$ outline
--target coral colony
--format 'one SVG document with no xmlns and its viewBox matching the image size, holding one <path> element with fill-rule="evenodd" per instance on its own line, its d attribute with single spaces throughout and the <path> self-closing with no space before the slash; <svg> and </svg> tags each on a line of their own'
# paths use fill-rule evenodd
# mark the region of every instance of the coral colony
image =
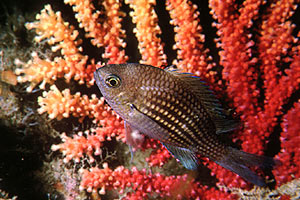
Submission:
<svg viewBox="0 0 300 200">
<path fill-rule="evenodd" d="M 216 45 L 219 49 L 220 63 L 214 63 L 209 50 L 204 47 L 205 38 L 202 29 L 197 6 L 186 0 L 166 0 L 166 8 L 171 18 L 170 23 L 174 26 L 175 40 L 174 48 L 177 52 L 177 57 L 173 64 L 185 71 L 194 73 L 207 81 L 220 97 L 226 98 L 240 118 L 242 126 L 234 135 L 234 141 L 240 141 L 242 150 L 250 153 L 261 154 L 266 150 L 270 135 L 274 132 L 274 127 L 279 126 L 280 151 L 274 156 L 283 163 L 272 170 L 276 184 L 275 189 L 300 178 L 300 136 L 300 100 L 291 96 L 299 90 L 300 78 L 300 32 L 290 21 L 300 1 L 286 0 L 269 2 L 256 0 L 245 0 L 239 5 L 233 1 L 209 0 L 210 13 L 215 21 L 213 25 L 217 31 Z M 26 24 L 26 28 L 36 30 L 35 42 L 39 43 L 46 40 L 57 57 L 44 59 L 38 52 L 32 52 L 32 59 L 16 70 L 19 83 L 29 82 L 28 93 L 38 86 L 44 90 L 47 83 L 52 86 L 38 98 L 39 114 L 47 113 L 50 119 L 59 120 L 72 116 L 78 118 L 78 124 L 86 118 L 92 119 L 96 128 L 77 133 L 70 137 L 65 133 L 61 134 L 62 143 L 53 145 L 51 149 L 62 153 L 66 163 L 72 160 L 76 163 L 87 157 L 91 163 L 96 162 L 94 158 L 102 153 L 103 143 L 114 137 L 120 142 L 125 142 L 123 122 L 102 99 L 94 95 L 83 95 L 79 92 L 72 94 L 69 89 L 59 90 L 55 85 L 57 78 L 63 78 L 67 83 L 72 79 L 88 88 L 94 84 L 93 71 L 102 65 L 83 53 L 78 30 L 63 20 L 60 12 L 54 12 L 49 4 L 36 17 L 36 21 Z M 80 189 L 93 194 L 104 194 L 111 189 L 126 199 L 142 199 L 153 197 L 176 199 L 188 198 L 193 199 L 235 199 L 240 198 L 233 189 L 250 190 L 253 186 L 238 176 L 210 161 L 203 159 L 203 163 L 211 170 L 211 175 L 217 178 L 216 187 L 208 187 L 188 175 L 169 176 L 158 173 L 152 173 L 147 169 L 139 170 L 135 167 L 128 169 L 123 166 L 110 168 L 110 162 L 90 168 L 84 167 L 79 171 L 81 178 Z M 121 22 L 125 15 L 118 0 L 104 0 L 100 2 L 102 10 L 96 10 L 94 4 L 100 3 L 87 0 L 65 0 L 64 2 L 72 7 L 79 25 L 85 32 L 85 37 L 90 39 L 92 45 L 105 49 L 101 59 L 109 63 L 124 63 L 129 59 L 125 54 L 125 32 L 122 28 Z M 160 38 L 161 30 L 158 24 L 159 17 L 154 10 L 156 4 L 155 0 L 124 0 L 131 9 L 130 15 L 135 26 L 133 30 L 138 42 L 138 48 L 141 55 L 140 63 L 161 67 L 167 64 L 167 56 Z M 172 156 L 156 141 L 147 139 L 142 148 L 146 149 L 153 148 L 151 155 L 146 159 L 150 167 L 162 167 Z M 289 199 L 289 195 L 279 194 L 285 199 Z M 292 101 L 288 109 L 283 106 Z"/>
</svg>

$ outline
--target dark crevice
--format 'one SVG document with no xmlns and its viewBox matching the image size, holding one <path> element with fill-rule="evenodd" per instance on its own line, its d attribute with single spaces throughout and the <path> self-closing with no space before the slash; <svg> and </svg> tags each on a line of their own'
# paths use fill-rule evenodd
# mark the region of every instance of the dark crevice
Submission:
<svg viewBox="0 0 300 200">
<path fill-rule="evenodd" d="M 131 16 L 129 14 L 131 10 L 129 7 L 129 5 L 124 3 L 124 1 L 123 0 L 121 10 L 125 12 L 126 14 L 121 23 L 123 31 L 124 29 L 126 33 L 126 36 L 124 40 L 124 41 L 126 44 L 125 50 L 125 54 L 128 55 L 128 63 L 138 63 L 141 58 L 141 56 L 138 49 L 138 42 L 136 37 L 134 33 L 133 32 L 134 27 L 135 29 L 135 24 L 133 24 Z"/>
<path fill-rule="evenodd" d="M 287 101 L 282 107 L 283 114 L 286 114 L 294 105 L 294 103 L 298 102 L 298 101 L 300 98 L 300 83 L 299 85 L 298 90 L 294 91 L 290 97 Z"/>
<path fill-rule="evenodd" d="M 209 49 L 209 55 L 212 55 L 213 59 L 213 62 L 217 63 L 217 66 L 220 60 L 219 53 L 220 48 L 219 50 L 216 46 L 216 44 L 215 39 L 218 38 L 217 33 L 216 35 L 217 29 L 211 25 L 215 22 L 215 21 L 210 13 L 209 13 L 211 9 L 209 8 L 208 1 L 199 1 L 193 0 L 192 3 L 198 6 L 198 10 L 200 13 L 199 17 L 200 19 L 200 24 L 202 27 L 202 32 L 205 36 L 205 38 L 204 47 Z M 221 67 L 219 65 L 217 71 L 220 72 L 222 68 Z"/>
<path fill-rule="evenodd" d="M 3 124 L 1 119 L 0 122 L 1 137 L 0 144 L 0 176 L 0 188 L 5 191 L 9 191 L 10 195 L 14 195 L 18 196 L 18 199 L 45 199 L 46 194 L 43 191 L 42 185 L 39 179 L 33 173 L 42 167 L 45 151 L 45 144 L 41 143 L 40 137 L 36 137 L 41 133 L 37 131 L 39 130 L 30 129 L 22 127 L 18 128 L 14 127 L 8 127 Z"/>
<path fill-rule="evenodd" d="M 169 11 L 166 10 L 166 5 L 165 1 L 157 1 L 157 3 L 155 7 L 154 8 L 158 16 L 158 24 L 160 28 L 162 33 L 160 37 L 161 37 L 161 40 L 164 45 L 164 52 L 167 56 L 167 61 L 168 65 L 171 65 L 173 60 L 176 59 L 177 55 L 176 50 L 173 49 L 173 47 L 175 43 L 174 37 L 175 35 L 174 30 L 174 26 L 170 24 L 170 20 L 171 20 L 170 16 Z"/>
<path fill-rule="evenodd" d="M 216 177 L 211 175 L 211 168 L 210 170 L 207 166 L 200 164 L 199 164 L 197 172 L 197 177 L 196 175 L 195 181 L 198 181 L 203 185 L 210 187 L 216 187 L 217 189 L 217 185 L 218 179 Z"/>
<path fill-rule="evenodd" d="M 280 152 L 281 147 L 280 146 L 281 144 L 280 139 L 280 135 L 282 131 L 280 124 L 282 117 L 283 116 L 279 117 L 277 121 L 277 125 L 274 127 L 273 131 L 270 135 L 268 139 L 268 142 L 266 146 L 265 155 L 271 157 L 273 157 Z"/>
<path fill-rule="evenodd" d="M 79 23 L 75 17 L 75 13 L 72 8 L 73 7 L 68 4 L 64 4 L 64 2 L 62 1 L 51 1 L 51 3 L 49 2 L 50 3 L 52 8 L 55 12 L 57 11 L 61 12 L 61 13 L 63 20 L 73 26 L 74 26 L 74 30 L 78 30 L 79 34 L 76 39 L 77 41 L 82 40 L 82 42 L 79 46 L 83 49 L 80 53 L 83 55 L 88 55 L 89 60 L 88 58 L 87 64 L 91 64 L 91 60 L 94 60 L 96 64 L 99 61 L 103 61 L 102 58 L 102 53 L 104 52 L 104 48 L 102 47 L 99 48 L 91 43 L 92 38 L 87 38 L 85 37 L 86 33 L 84 29 L 79 26 Z M 99 6 L 98 4 L 94 3 L 95 9 L 96 12 L 97 8 L 101 9 L 101 11 L 105 12 L 103 7 Z M 99 23 L 101 23 L 101 20 L 104 20 L 105 15 L 100 15 L 99 19 Z"/>
<path fill-rule="evenodd" d="M 295 103 L 299 100 L 300 96 L 300 91 L 299 89 L 293 93 L 288 100 L 282 107 L 282 113 L 281 115 L 277 117 L 277 124 L 274 128 L 268 139 L 267 145 L 266 146 L 265 155 L 271 157 L 273 157 L 279 153 L 280 153 L 281 147 L 281 143 L 280 139 L 283 129 L 282 131 L 281 123 L 283 122 L 283 118 L 286 113 L 293 108 L 294 103 Z M 266 170 L 264 171 L 265 175 L 269 176 L 269 180 L 273 180 L 274 178 L 274 176 L 270 170 Z M 274 181 L 269 184 L 270 189 L 271 188 L 274 188 L 276 184 L 276 181 Z"/>
<path fill-rule="evenodd" d="M 300 30 L 300 8 L 299 3 L 294 13 L 290 19 L 292 22 L 292 23 L 296 25 L 292 33 L 292 35 L 296 37 Z"/>
</svg>

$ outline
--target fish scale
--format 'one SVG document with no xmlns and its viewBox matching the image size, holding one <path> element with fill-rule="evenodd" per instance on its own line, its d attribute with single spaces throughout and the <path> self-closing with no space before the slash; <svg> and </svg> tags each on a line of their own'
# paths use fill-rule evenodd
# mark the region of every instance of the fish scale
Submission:
<svg viewBox="0 0 300 200">
<path fill-rule="evenodd" d="M 192 145 L 193 144 L 190 139 L 188 139 L 185 137 L 182 138 L 180 142 L 179 136 L 178 139 L 174 139 L 173 141 L 171 139 L 172 137 L 173 139 L 175 135 L 171 133 L 174 132 L 183 133 L 183 130 L 180 130 L 179 126 L 178 128 L 178 124 L 174 123 L 175 119 L 173 120 L 171 119 L 176 117 L 175 116 L 174 114 L 171 114 L 172 111 L 169 110 L 168 113 L 170 113 L 166 116 L 164 115 L 160 115 L 160 113 L 152 109 L 151 110 L 151 106 L 149 107 L 140 109 L 141 111 L 142 112 L 151 118 L 159 124 L 170 133 L 169 136 L 170 134 L 169 142 L 176 142 L 178 145 L 182 145 L 185 142 L 189 144 L 190 145 Z M 147 115 L 150 109 L 153 114 L 153 116 L 151 115 Z M 156 120 L 156 116 L 158 116 L 159 114 L 161 119 L 162 120 Z M 170 129 L 172 126 L 176 127 L 172 132 Z M 179 134 L 177 135 L 183 137 L 181 136 L 183 135 Z M 159 108 L 162 110 L 163 110 L 163 108 Z M 150 104 L 153 105 L 155 104 Z M 156 107 L 158 107 L 157 105 Z M 182 142 L 183 140 L 184 142 Z M 148 112 L 145 112 L 146 111 Z"/>
<path fill-rule="evenodd" d="M 196 170 L 198 166 L 198 162 L 197 154 L 207 157 L 221 166 L 238 174 L 248 181 L 260 186 L 266 186 L 264 180 L 249 169 L 248 166 L 272 167 L 276 162 L 271 158 L 251 154 L 235 149 L 224 143 L 218 137 L 218 133 L 227 132 L 235 129 L 237 123 L 228 117 L 223 110 L 218 100 L 209 88 L 199 78 L 189 73 L 183 73 L 173 68 L 169 68 L 164 70 L 147 65 L 130 63 L 126 64 L 109 64 L 98 69 L 94 74 L 96 83 L 107 102 L 124 120 L 127 140 L 130 146 L 130 141 L 134 141 L 131 131 L 136 134 L 138 132 L 160 141 L 170 152 L 177 159 L 188 169 Z"/>
<path fill-rule="evenodd" d="M 178 84 L 173 84 L 173 88 L 167 84 L 169 77 L 162 73 L 158 73 L 151 76 L 151 81 L 147 81 L 143 76 L 148 76 L 147 71 L 141 75 L 140 80 L 142 85 L 148 88 L 146 93 L 138 99 L 136 105 L 140 105 L 141 107 L 140 111 L 145 114 L 162 127 L 168 132 L 169 137 L 167 141 L 161 141 L 168 143 L 176 143 L 177 146 L 196 148 L 200 146 L 203 148 L 198 148 L 199 153 L 212 159 L 218 159 L 226 152 L 226 148 L 223 147 L 224 145 L 220 143 L 216 144 L 217 140 L 212 141 L 206 138 L 212 138 L 208 136 L 209 132 L 215 131 L 215 127 L 210 118 L 199 101 L 193 94 L 188 94 L 182 86 Z M 187 105 L 193 110 L 196 110 L 201 113 L 201 120 L 196 120 L 191 113 L 187 112 Z M 167 110 L 168 112 L 172 112 L 173 122 L 170 117 L 161 115 L 160 110 Z M 167 88 L 169 89 L 158 96 L 159 88 Z M 143 105 L 138 102 L 145 102 L 145 98 L 147 102 L 151 102 L 151 106 Z M 166 124 L 162 123 L 156 119 L 158 115 L 164 121 L 169 122 Z M 167 106 L 163 106 L 158 100 L 167 102 Z M 186 127 L 185 131 L 179 124 L 183 122 Z M 151 116 L 143 112 L 143 110 L 151 111 Z M 194 120 L 196 125 L 194 127 L 190 125 Z M 174 123 L 175 119 L 181 119 L 178 123 Z M 176 105 L 174 95 L 178 102 Z M 174 111 L 176 107 L 179 111 Z M 191 99 L 193 99 L 193 103 L 191 103 Z M 218 151 L 214 150 L 218 147 Z M 173 101 L 171 100 L 173 96 Z"/>
</svg>

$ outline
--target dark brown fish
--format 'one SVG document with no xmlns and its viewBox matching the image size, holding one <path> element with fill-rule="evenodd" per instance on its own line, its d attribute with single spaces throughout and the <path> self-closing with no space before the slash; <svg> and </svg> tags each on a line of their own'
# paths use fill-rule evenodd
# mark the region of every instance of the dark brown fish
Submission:
<svg viewBox="0 0 300 200">
<path fill-rule="evenodd" d="M 218 133 L 227 132 L 234 129 L 236 123 L 228 118 L 224 113 L 218 100 L 208 87 L 197 77 L 189 73 L 180 73 L 178 70 L 169 68 L 164 70 L 147 65 L 137 64 L 110 64 L 98 69 L 94 74 L 96 82 L 101 92 L 110 106 L 123 118 L 126 123 L 126 130 L 138 131 L 150 137 L 158 140 L 188 169 L 196 170 L 198 166 L 197 154 L 207 157 L 225 168 L 231 170 L 250 182 L 260 186 L 265 186 L 264 180 L 249 169 L 247 166 L 269 167 L 275 164 L 273 159 L 247 153 L 233 148 L 221 142 L 218 137 Z"/>
</svg>

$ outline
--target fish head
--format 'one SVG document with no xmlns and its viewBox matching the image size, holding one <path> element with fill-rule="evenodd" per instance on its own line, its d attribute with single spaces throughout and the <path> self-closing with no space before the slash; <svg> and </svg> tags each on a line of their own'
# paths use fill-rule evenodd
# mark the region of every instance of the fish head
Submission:
<svg viewBox="0 0 300 200">
<path fill-rule="evenodd" d="M 122 112 L 127 112 L 130 106 L 133 102 L 137 94 L 136 91 L 136 84 L 138 80 L 137 74 L 134 67 L 129 64 L 109 64 L 97 69 L 94 73 L 94 77 L 97 85 L 106 101 L 118 114 L 122 116 Z"/>
</svg>

